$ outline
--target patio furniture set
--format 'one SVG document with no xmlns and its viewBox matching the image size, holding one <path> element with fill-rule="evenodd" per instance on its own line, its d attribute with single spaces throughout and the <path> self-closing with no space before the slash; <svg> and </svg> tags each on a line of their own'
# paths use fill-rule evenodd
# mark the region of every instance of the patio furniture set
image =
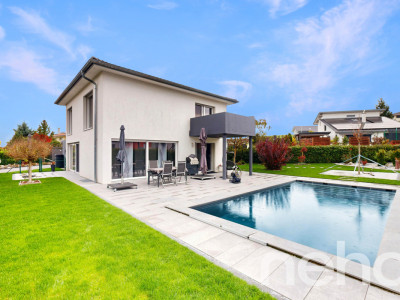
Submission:
<svg viewBox="0 0 400 300">
<path fill-rule="evenodd" d="M 148 178 L 148 184 L 152 183 L 157 185 L 159 187 L 161 182 L 162 186 L 170 184 L 187 183 L 187 170 L 185 161 L 178 161 L 177 166 L 178 167 L 174 167 L 172 161 L 164 161 L 162 164 L 162 168 L 158 167 L 157 161 L 149 161 Z M 184 180 L 181 179 L 184 178 Z"/>
</svg>

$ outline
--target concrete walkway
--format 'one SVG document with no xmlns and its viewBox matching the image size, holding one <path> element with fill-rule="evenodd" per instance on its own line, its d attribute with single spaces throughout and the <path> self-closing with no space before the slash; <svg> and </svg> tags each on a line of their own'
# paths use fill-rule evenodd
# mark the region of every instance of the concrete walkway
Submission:
<svg viewBox="0 0 400 300">
<path fill-rule="evenodd" d="M 322 173 L 320 174 L 325 175 L 344 176 L 349 177 L 359 177 L 377 179 L 398 180 L 400 180 L 400 173 L 392 172 L 373 172 L 371 173 L 363 172 L 359 175 L 358 176 L 358 172 L 341 170 L 330 170 Z"/>
<path fill-rule="evenodd" d="M 256 174 L 250 178 L 245 173 L 241 184 L 235 185 L 221 179 L 202 181 L 190 180 L 188 184 L 162 187 L 149 186 L 146 179 L 137 179 L 138 189 L 115 192 L 107 189 L 105 185 L 95 183 L 71 172 L 59 172 L 67 179 L 79 185 L 113 205 L 120 208 L 134 217 L 145 223 L 241 278 L 280 299 L 349 299 L 353 300 L 376 299 L 400 299 L 400 296 L 336 272 L 331 269 L 298 258 L 286 253 L 237 235 L 225 230 L 194 219 L 190 217 L 167 208 L 166 206 L 177 205 L 190 206 L 203 202 L 202 198 L 217 194 L 223 194 L 227 197 L 236 194 L 259 189 L 267 184 L 272 185 L 292 181 L 293 177 L 282 176 L 267 174 Z"/>
</svg>

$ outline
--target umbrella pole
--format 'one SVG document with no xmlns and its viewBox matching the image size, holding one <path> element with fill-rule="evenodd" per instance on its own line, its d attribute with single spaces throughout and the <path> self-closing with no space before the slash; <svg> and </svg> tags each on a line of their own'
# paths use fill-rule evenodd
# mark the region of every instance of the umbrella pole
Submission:
<svg viewBox="0 0 400 300">
<path fill-rule="evenodd" d="M 121 184 L 125 183 L 124 182 L 123 167 L 124 162 L 122 162 L 121 167 Z"/>
</svg>

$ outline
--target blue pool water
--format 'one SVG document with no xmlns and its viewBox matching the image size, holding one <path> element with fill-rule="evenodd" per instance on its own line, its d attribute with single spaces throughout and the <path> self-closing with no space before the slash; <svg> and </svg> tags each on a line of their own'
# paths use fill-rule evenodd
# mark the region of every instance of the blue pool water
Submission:
<svg viewBox="0 0 400 300">
<path fill-rule="evenodd" d="M 337 241 L 345 241 L 345 256 L 351 253 L 361 253 L 367 256 L 372 266 L 376 258 L 384 230 L 389 209 L 395 194 L 394 191 L 350 187 L 326 184 L 296 181 L 291 183 L 257 192 L 236 197 L 217 202 L 195 207 L 194 209 L 293 241 L 313 248 L 337 255 Z"/>
</svg>

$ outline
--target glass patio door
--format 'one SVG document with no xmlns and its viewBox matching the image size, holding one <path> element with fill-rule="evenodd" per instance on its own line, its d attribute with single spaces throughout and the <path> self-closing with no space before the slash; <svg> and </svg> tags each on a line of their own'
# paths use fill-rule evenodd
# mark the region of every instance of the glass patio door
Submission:
<svg viewBox="0 0 400 300">
<path fill-rule="evenodd" d="M 79 172 L 79 144 L 77 143 L 73 144 L 70 144 L 69 147 L 69 170 L 77 172 Z"/>
<path fill-rule="evenodd" d="M 171 161 L 175 167 L 176 163 L 176 143 L 156 142 L 149 142 L 149 161 L 153 160 L 158 162 L 157 163 L 158 167 L 162 167 L 163 160 L 164 161 Z"/>
</svg>

